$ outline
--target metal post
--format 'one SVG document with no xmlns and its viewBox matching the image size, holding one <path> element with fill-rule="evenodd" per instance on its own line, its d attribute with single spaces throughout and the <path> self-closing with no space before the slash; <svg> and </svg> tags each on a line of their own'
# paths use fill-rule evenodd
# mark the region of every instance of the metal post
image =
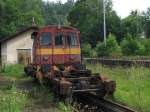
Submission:
<svg viewBox="0 0 150 112">
<path fill-rule="evenodd" d="M 32 26 L 36 26 L 35 19 L 36 18 L 32 17 Z"/>
<path fill-rule="evenodd" d="M 106 47 L 106 11 L 105 7 L 106 9 L 105 4 L 105 0 L 103 0 L 103 13 L 104 25 L 104 43 Z"/>
</svg>

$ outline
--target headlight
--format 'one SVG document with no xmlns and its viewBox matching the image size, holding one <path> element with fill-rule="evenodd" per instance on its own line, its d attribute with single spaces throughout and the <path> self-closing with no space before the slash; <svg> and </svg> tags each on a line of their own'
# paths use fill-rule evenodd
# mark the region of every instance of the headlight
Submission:
<svg viewBox="0 0 150 112">
<path fill-rule="evenodd" d="M 44 56 L 43 59 L 43 61 L 48 61 L 49 57 L 48 56 Z"/>
</svg>

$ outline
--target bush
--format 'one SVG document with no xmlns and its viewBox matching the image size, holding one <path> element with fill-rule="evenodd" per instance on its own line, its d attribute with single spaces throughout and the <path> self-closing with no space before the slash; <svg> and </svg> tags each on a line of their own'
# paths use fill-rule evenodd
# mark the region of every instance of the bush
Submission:
<svg viewBox="0 0 150 112">
<path fill-rule="evenodd" d="M 19 77 L 23 76 L 24 72 L 23 69 L 24 71 L 24 66 L 22 65 L 17 64 L 13 65 L 14 64 L 10 65 L 5 65 L 1 66 L 0 71 L 1 74 L 7 76 Z"/>
<path fill-rule="evenodd" d="M 81 49 L 82 51 L 82 55 L 85 57 L 96 57 L 97 55 L 97 54 L 94 48 L 93 49 L 89 43 L 86 43 L 82 45 Z"/>
<path fill-rule="evenodd" d="M 144 39 L 143 43 L 145 47 L 145 54 L 149 56 L 150 56 L 150 39 Z"/>
<path fill-rule="evenodd" d="M 127 37 L 122 41 L 121 46 L 123 54 L 127 56 L 132 55 L 145 55 L 145 46 L 140 42 L 142 41 L 138 41 L 140 40 L 134 38 L 134 39 L 130 36 Z"/>
<path fill-rule="evenodd" d="M 104 43 L 103 41 L 103 43 L 99 42 L 96 46 L 96 49 L 98 56 L 113 56 L 111 57 L 121 56 L 121 49 L 116 40 L 116 37 L 113 35 L 111 34 L 110 33 L 106 42 L 106 46 Z"/>
</svg>

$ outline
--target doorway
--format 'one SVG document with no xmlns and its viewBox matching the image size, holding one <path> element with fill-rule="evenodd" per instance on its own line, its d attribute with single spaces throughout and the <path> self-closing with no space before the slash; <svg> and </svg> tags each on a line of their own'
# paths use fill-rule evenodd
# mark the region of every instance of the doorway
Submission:
<svg viewBox="0 0 150 112">
<path fill-rule="evenodd" d="M 31 63 L 31 49 L 17 49 L 18 57 L 18 64 L 24 64 L 25 65 Z"/>
</svg>

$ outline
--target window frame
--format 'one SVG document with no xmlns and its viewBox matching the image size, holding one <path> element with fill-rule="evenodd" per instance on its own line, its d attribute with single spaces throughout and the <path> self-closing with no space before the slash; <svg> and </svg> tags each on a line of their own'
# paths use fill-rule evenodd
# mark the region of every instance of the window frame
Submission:
<svg viewBox="0 0 150 112">
<path fill-rule="evenodd" d="M 79 42 L 78 33 L 76 32 L 66 32 L 66 46 L 69 47 L 74 48 L 79 46 Z M 76 45 L 72 45 L 68 44 L 68 34 L 75 34 L 74 39 L 75 37 Z M 70 37 L 72 38 L 71 35 Z"/>
<path fill-rule="evenodd" d="M 48 32 L 41 32 L 39 38 L 39 43 L 40 47 L 52 47 L 53 45 L 53 34 L 54 33 L 50 32 L 46 31 Z M 50 42 L 51 40 L 50 45 L 43 45 L 41 44 L 42 40 L 41 42 L 42 38 L 42 33 L 49 33 L 50 35 Z"/>
<path fill-rule="evenodd" d="M 54 39 L 54 46 L 57 47 L 64 47 L 65 45 L 65 37 L 64 33 L 60 31 L 61 32 L 55 32 Z M 56 35 L 60 33 L 61 35 L 62 33 L 62 45 L 56 45 L 55 41 L 56 42 L 55 38 L 56 39 L 57 38 Z"/>
<path fill-rule="evenodd" d="M 64 43 L 65 37 L 63 32 L 55 32 L 54 41 L 55 39 L 54 44 L 56 47 L 60 47 L 64 46 Z M 56 45 L 56 40 L 57 42 L 56 38 L 58 37 L 55 37 L 59 35 L 57 34 L 62 34 L 61 38 L 62 36 L 62 44 L 60 45 Z"/>
</svg>

